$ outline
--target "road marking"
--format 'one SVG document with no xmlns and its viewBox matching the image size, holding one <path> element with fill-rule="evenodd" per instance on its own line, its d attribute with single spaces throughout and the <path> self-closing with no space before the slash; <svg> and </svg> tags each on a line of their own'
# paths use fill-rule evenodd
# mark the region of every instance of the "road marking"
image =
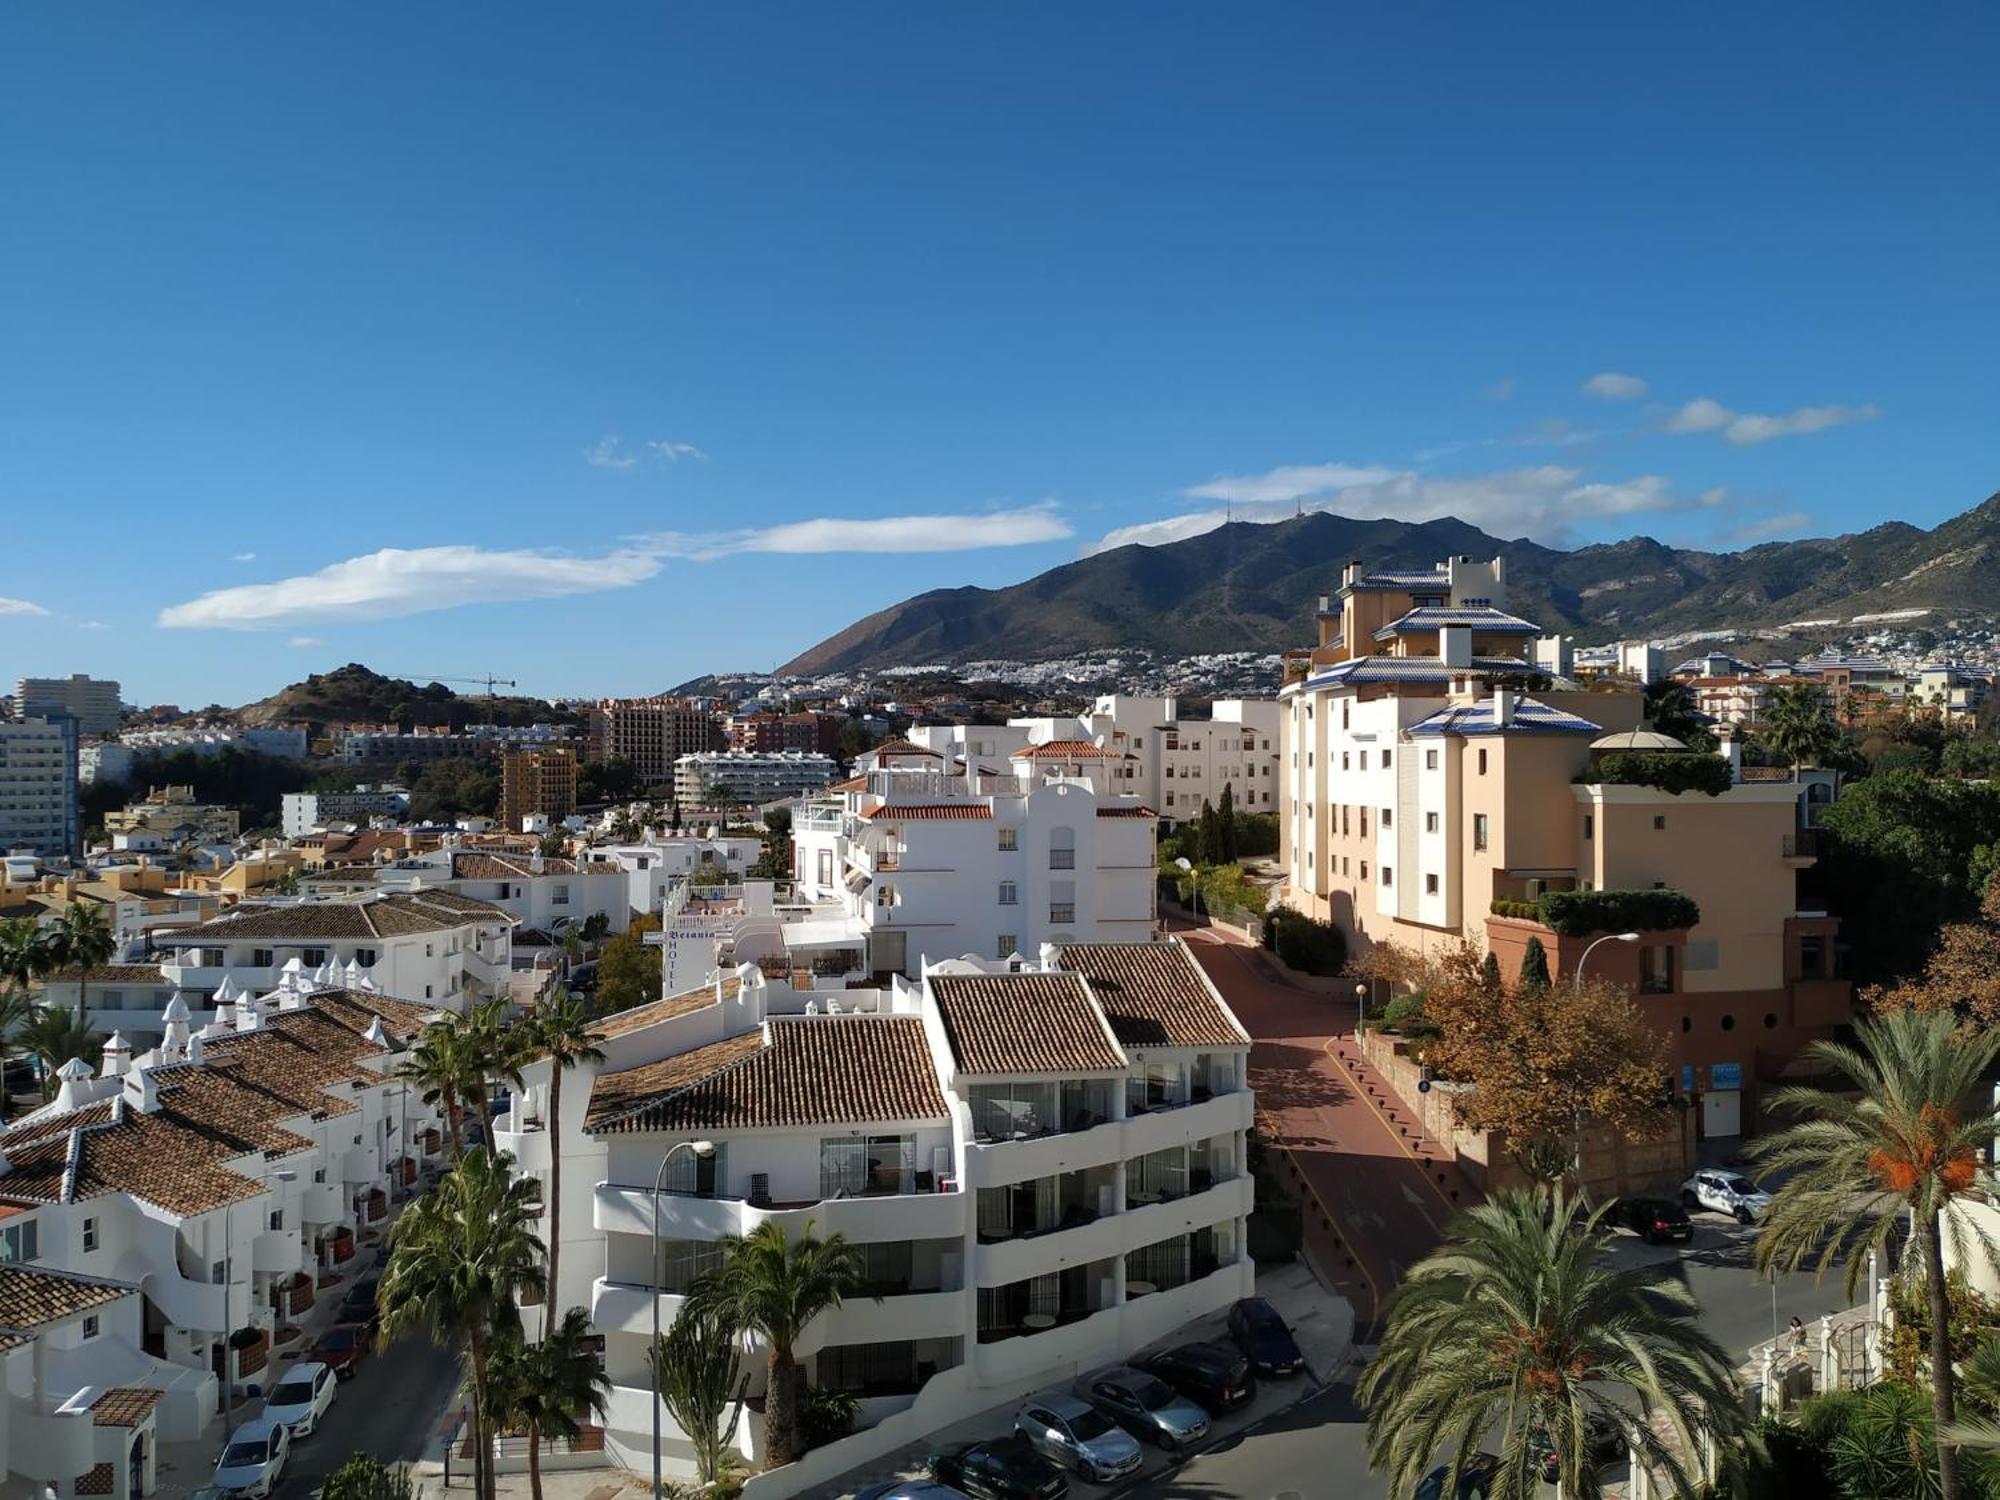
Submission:
<svg viewBox="0 0 2000 1500">
<path fill-rule="evenodd" d="M 1431 1164 L 1417 1154 L 1382 1110 L 1368 1094 L 1365 1084 L 1351 1072 L 1333 1050 L 1334 1038 L 1328 1038 L 1322 1045 L 1322 1051 L 1342 1073 L 1358 1097 L 1376 1116 L 1389 1136 L 1409 1159 L 1419 1167 L 1422 1179 L 1450 1214 L 1455 1216 L 1460 1210 L 1460 1206 L 1452 1202 L 1430 1174 Z M 1445 1229 L 1423 1210 L 1419 1201 L 1419 1210 L 1434 1229 L 1442 1235 Z"/>
</svg>

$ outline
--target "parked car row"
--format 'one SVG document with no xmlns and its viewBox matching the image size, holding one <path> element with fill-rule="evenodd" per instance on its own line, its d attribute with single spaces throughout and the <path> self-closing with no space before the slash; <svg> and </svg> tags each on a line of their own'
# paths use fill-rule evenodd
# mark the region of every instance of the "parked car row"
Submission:
<svg viewBox="0 0 2000 1500">
<path fill-rule="evenodd" d="M 1115 1483 L 1141 1467 L 1146 1443 L 1176 1456 L 1193 1450 L 1208 1435 L 1214 1420 L 1255 1400 L 1259 1374 L 1280 1378 L 1303 1371 L 1306 1366 L 1288 1326 L 1264 1298 L 1247 1298 L 1232 1306 L 1228 1321 L 1229 1342 L 1193 1342 L 1093 1372 L 1065 1391 L 1045 1391 L 1024 1402 L 1016 1412 L 1013 1431 L 1005 1436 L 944 1448 L 930 1455 L 927 1480 L 885 1482 L 862 1491 L 856 1500 L 1065 1500 L 1073 1477 L 1100 1484 Z"/>
</svg>

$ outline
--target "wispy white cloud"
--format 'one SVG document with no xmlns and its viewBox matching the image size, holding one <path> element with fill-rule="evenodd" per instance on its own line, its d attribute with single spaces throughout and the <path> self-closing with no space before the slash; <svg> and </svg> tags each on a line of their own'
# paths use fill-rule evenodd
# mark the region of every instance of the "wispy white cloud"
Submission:
<svg viewBox="0 0 2000 1500">
<path fill-rule="evenodd" d="M 255 560 L 257 554 L 253 551 L 242 551 L 231 554 L 230 561 L 238 563 L 246 563 Z"/>
<path fill-rule="evenodd" d="M 1554 545 L 1567 541 L 1579 524 L 1604 516 L 1713 510 L 1729 498 L 1720 488 L 1686 495 L 1661 475 L 1641 475 L 1615 482 L 1585 481 L 1581 469 L 1558 465 L 1537 465 L 1471 476 L 1435 477 L 1409 471 L 1316 493 L 1296 491 L 1261 500 L 1237 502 L 1230 510 L 1208 509 L 1116 529 L 1085 548 L 1086 555 L 1129 544 L 1158 545 L 1204 534 L 1231 519 L 1262 524 L 1284 520 L 1301 510 L 1361 518 L 1390 517 L 1415 523 L 1454 516 L 1502 537 L 1528 536 Z"/>
<path fill-rule="evenodd" d="M 76 628 L 83 630 L 105 630 L 110 628 L 107 622 L 92 619 L 79 622 Z"/>
<path fill-rule="evenodd" d="M 1026 507 L 969 515 L 938 514 L 859 519 L 819 518 L 767 527 L 707 533 L 663 532 L 632 538 L 632 545 L 661 556 L 700 561 L 744 553 L 808 554 L 827 553 L 931 553 L 1023 545 L 1066 539 L 1074 533 L 1050 500 Z"/>
<path fill-rule="evenodd" d="M 323 646 L 324 642 L 321 638 L 308 635 L 296 635 L 289 638 L 286 643 L 288 647 L 305 649 Z"/>
<path fill-rule="evenodd" d="M 677 463 L 684 458 L 705 461 L 708 455 L 692 443 L 670 439 L 666 440 L 648 440 L 644 445 L 667 461 Z"/>
<path fill-rule="evenodd" d="M 1509 446 L 1533 446 L 1563 448 L 1579 446 L 1596 441 L 1602 435 L 1598 430 L 1583 427 L 1558 416 L 1543 420 L 1508 436 L 1504 441 Z"/>
<path fill-rule="evenodd" d="M 1809 512 L 1796 510 L 1748 521 L 1718 533 L 1714 541 L 1721 546 L 1746 546 L 1783 537 L 1794 536 L 1807 530 L 1812 526 L 1814 518 Z"/>
<path fill-rule="evenodd" d="M 47 617 L 51 611 L 30 601 L 16 598 L 0 597 L 0 617 Z"/>
<path fill-rule="evenodd" d="M 274 582 L 215 590 L 161 611 L 156 622 L 164 628 L 216 628 L 246 630 L 331 621 L 360 621 L 398 617 L 478 603 L 509 603 L 621 588 L 647 580 L 660 571 L 657 555 L 627 548 L 599 557 L 572 557 L 527 550 L 497 551 L 462 545 L 409 549 L 390 548 L 338 562 L 311 573 Z"/>
<path fill-rule="evenodd" d="M 1483 388 L 1481 393 L 1486 399 L 1497 402 L 1504 402 L 1514 395 L 1518 386 L 1517 378 L 1511 375 L 1499 380 Z"/>
<path fill-rule="evenodd" d="M 1394 476 L 1399 471 L 1383 467 L 1327 463 L 1308 465 L 1281 466 L 1260 474 L 1220 477 L 1181 491 L 1186 498 L 1236 503 L 1289 502 L 1304 496 L 1324 494 L 1356 486 L 1379 483 Z"/>
<path fill-rule="evenodd" d="M 1725 442 L 1738 446 L 1752 445 L 1784 437 L 1814 433 L 1845 424 L 1876 419 L 1882 414 L 1874 404 L 1808 406 L 1772 416 L 1735 411 L 1706 396 L 1689 402 L 1670 415 L 1665 424 L 1666 432 L 1680 434 L 1718 433 Z"/>
<path fill-rule="evenodd" d="M 585 462 L 593 467 L 617 470 L 629 470 L 638 463 L 637 456 L 624 451 L 617 435 L 606 435 L 582 451 Z"/>
<path fill-rule="evenodd" d="M 1583 382 L 1580 389 L 1584 394 L 1609 400 L 1631 400 L 1643 398 L 1648 392 L 1648 383 L 1642 378 L 1629 374 L 1607 371 L 1596 373 Z"/>
</svg>

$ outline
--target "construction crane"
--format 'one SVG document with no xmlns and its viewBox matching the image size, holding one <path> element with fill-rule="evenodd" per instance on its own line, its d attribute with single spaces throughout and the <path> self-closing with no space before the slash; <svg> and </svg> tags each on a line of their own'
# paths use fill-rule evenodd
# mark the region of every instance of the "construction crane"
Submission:
<svg viewBox="0 0 2000 1500">
<path fill-rule="evenodd" d="M 517 687 L 516 680 L 502 679 L 490 674 L 483 677 L 472 677 L 422 673 L 407 673 L 399 675 L 413 682 L 437 682 L 484 686 L 488 709 L 488 724 L 492 722 L 493 704 L 495 697 L 494 689 L 498 686 Z"/>
</svg>

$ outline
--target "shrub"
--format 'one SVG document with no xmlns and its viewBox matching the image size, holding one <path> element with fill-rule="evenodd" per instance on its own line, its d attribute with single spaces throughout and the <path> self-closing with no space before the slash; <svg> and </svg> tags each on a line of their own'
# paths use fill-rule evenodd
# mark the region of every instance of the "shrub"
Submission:
<svg viewBox="0 0 2000 1500">
<path fill-rule="evenodd" d="M 1532 921 L 1541 921 L 1540 909 L 1536 902 L 1519 900 L 1495 899 L 1490 903 L 1490 911 L 1494 915 Z"/>
<path fill-rule="evenodd" d="M 800 1391 L 799 1416 L 802 1445 L 808 1450 L 842 1439 L 853 1431 L 858 1415 L 858 1398 L 851 1391 L 808 1385 Z"/>
<path fill-rule="evenodd" d="M 1693 899 L 1678 891 L 1659 889 L 1638 890 L 1556 891 L 1544 893 L 1535 904 L 1539 920 L 1557 934 L 1572 937 L 1601 932 L 1669 930 L 1697 926 L 1701 912 Z"/>
<path fill-rule="evenodd" d="M 1333 923 L 1317 921 L 1291 909 L 1281 909 L 1275 913 L 1275 951 L 1282 962 L 1292 969 L 1313 975 L 1330 976 L 1341 972 L 1346 962 L 1346 940 L 1340 928 Z"/>
<path fill-rule="evenodd" d="M 1276 813 L 1261 813 L 1247 814 L 1239 812 L 1236 819 L 1237 835 L 1237 851 L 1240 856 L 1274 856 L 1279 851 L 1278 820 Z"/>
<path fill-rule="evenodd" d="M 1608 754 L 1573 778 L 1579 784 L 1643 785 L 1672 794 L 1697 791 L 1713 796 L 1726 792 L 1733 783 L 1729 763 L 1720 756 L 1695 752 L 1660 752 L 1624 752 Z"/>
</svg>

